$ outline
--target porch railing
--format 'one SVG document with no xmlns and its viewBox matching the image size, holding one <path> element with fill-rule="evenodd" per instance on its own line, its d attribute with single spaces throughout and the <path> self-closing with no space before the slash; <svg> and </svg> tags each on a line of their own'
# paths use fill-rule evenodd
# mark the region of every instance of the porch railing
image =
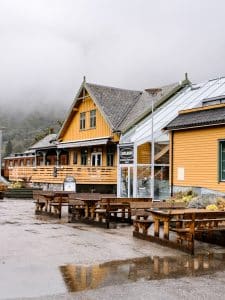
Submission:
<svg viewBox="0 0 225 300">
<path fill-rule="evenodd" d="M 63 183 L 65 178 L 68 176 L 74 176 L 77 184 L 116 184 L 117 180 L 117 167 L 100 166 L 102 167 L 82 166 L 68 166 L 64 165 L 56 168 L 56 170 L 54 166 L 48 166 L 26 167 L 13 167 L 9 168 L 9 181 L 19 181 L 23 180 L 28 182 L 32 182 L 51 183 Z"/>
</svg>

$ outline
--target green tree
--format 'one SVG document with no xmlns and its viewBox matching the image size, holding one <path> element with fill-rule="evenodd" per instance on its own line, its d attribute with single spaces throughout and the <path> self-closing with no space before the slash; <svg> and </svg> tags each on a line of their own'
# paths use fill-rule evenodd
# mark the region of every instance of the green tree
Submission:
<svg viewBox="0 0 225 300">
<path fill-rule="evenodd" d="M 10 139 L 9 139 L 6 145 L 5 150 L 5 156 L 7 156 L 11 154 L 13 150 L 12 147 L 12 143 Z"/>
</svg>

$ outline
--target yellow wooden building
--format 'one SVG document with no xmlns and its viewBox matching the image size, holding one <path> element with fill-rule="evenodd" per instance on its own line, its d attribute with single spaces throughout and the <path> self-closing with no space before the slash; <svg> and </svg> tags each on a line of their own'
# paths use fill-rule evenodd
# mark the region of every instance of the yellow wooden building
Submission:
<svg viewBox="0 0 225 300">
<path fill-rule="evenodd" d="M 225 103 L 225 96 L 211 97 L 203 101 L 201 107 L 180 111 L 179 115 L 171 122 L 167 125 L 165 129 L 170 131 L 170 180 L 172 193 L 182 190 L 192 189 L 200 194 L 206 193 L 221 194 L 225 194 Z"/>
<path fill-rule="evenodd" d="M 31 163 L 27 166 L 25 159 L 22 164 L 17 162 L 16 157 L 6 157 L 5 162 L 10 181 L 14 181 L 23 180 L 31 182 L 34 186 L 44 187 L 46 189 L 62 189 L 65 178 L 69 176 L 73 176 L 76 182 L 77 191 L 82 192 L 91 192 L 116 193 L 117 175 L 117 145 L 120 138 L 122 121 L 126 118 L 129 112 L 139 99 L 141 92 L 110 87 L 87 83 L 84 79 L 70 108 L 61 129 L 56 137 L 48 136 L 28 149 L 33 151 L 34 156 Z"/>
<path fill-rule="evenodd" d="M 122 171 L 124 176 L 122 178 L 120 170 L 116 167 L 121 164 L 118 154 L 118 144 L 122 134 L 131 130 L 148 115 L 151 115 L 152 104 L 154 101 L 154 110 L 161 108 L 173 96 L 181 90 L 185 85 L 177 83 L 157 88 L 141 91 L 129 90 L 111 87 L 88 83 L 84 79 L 69 110 L 64 122 L 57 136 L 49 135 L 28 149 L 32 155 L 32 161 L 26 157 L 27 153 L 14 157 L 7 157 L 5 160 L 6 171 L 10 181 L 24 180 L 36 186 L 42 187 L 46 189 L 63 189 L 64 180 L 69 176 L 74 178 L 76 182 L 76 191 L 81 192 L 116 193 L 120 196 L 137 196 L 137 194 L 132 195 L 132 170 L 127 171 L 127 165 Z M 140 173 L 144 181 L 146 181 L 149 166 L 144 165 L 149 163 L 149 143 L 138 146 L 138 161 L 142 164 Z M 126 185 L 129 190 L 127 194 L 118 193 L 117 184 L 124 187 L 124 180 L 130 180 L 130 186 Z M 163 154 L 168 154 L 168 146 L 163 146 Z M 162 155 L 160 145 L 159 149 L 160 157 L 156 159 L 158 163 Z M 148 197 L 151 195 L 147 194 L 144 196 Z"/>
</svg>

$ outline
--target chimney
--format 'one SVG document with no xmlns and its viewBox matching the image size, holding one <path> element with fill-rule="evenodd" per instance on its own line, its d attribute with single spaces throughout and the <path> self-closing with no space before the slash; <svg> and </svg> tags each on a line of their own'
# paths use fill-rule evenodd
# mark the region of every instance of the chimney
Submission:
<svg viewBox="0 0 225 300">
<path fill-rule="evenodd" d="M 153 96 L 154 96 L 162 91 L 162 89 L 160 88 L 148 88 L 150 89 L 145 89 L 145 91 L 152 95 Z"/>
</svg>

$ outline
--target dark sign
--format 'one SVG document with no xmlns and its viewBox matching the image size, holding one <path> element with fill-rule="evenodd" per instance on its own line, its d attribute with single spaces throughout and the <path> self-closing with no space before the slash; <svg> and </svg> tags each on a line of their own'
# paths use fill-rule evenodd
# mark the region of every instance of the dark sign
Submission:
<svg viewBox="0 0 225 300">
<path fill-rule="evenodd" d="M 119 157 L 119 163 L 122 164 L 133 164 L 134 156 L 133 149 L 133 145 L 128 145 L 130 146 L 120 146 Z"/>
</svg>

